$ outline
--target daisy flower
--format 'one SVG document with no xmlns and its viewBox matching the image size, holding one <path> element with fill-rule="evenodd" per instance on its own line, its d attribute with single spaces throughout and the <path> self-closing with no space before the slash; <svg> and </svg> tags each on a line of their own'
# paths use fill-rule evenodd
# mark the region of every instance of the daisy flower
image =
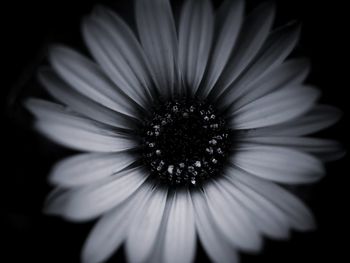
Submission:
<svg viewBox="0 0 350 263">
<path fill-rule="evenodd" d="M 60 161 L 53 169 L 48 179 L 55 187 L 48 198 L 45 212 L 73 221 L 98 220 L 87 239 L 82 252 L 83 262 L 104 262 L 124 243 L 128 262 L 190 262 L 194 260 L 198 238 L 210 259 L 215 262 L 239 262 L 239 251 L 257 252 L 261 249 L 263 238 L 286 239 L 292 229 L 302 231 L 313 229 L 315 225 L 312 214 L 298 198 L 286 190 L 283 186 L 313 183 L 326 174 L 322 162 L 339 157 L 339 145 L 334 141 L 306 136 L 332 125 L 340 118 L 339 110 L 330 106 L 316 104 L 321 92 L 304 82 L 310 68 L 308 60 L 303 58 L 288 58 L 297 43 L 300 29 L 295 22 L 273 30 L 274 6 L 270 3 L 264 3 L 245 17 L 243 0 L 225 1 L 216 11 L 209 0 L 188 0 L 184 2 L 178 21 L 175 21 L 169 0 L 135 0 L 136 33 L 114 11 L 99 6 L 82 22 L 82 34 L 92 58 L 62 45 L 51 46 L 49 53 L 50 66 L 39 71 L 39 80 L 56 102 L 33 98 L 26 100 L 26 106 L 35 116 L 35 127 L 48 138 L 66 147 L 84 152 Z"/>
</svg>

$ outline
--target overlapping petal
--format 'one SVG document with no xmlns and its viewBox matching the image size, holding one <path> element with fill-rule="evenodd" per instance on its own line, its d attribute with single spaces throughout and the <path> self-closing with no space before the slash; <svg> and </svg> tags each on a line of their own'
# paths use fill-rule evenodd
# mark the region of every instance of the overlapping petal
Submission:
<svg viewBox="0 0 350 263">
<path fill-rule="evenodd" d="M 286 122 L 302 115 L 312 108 L 320 95 L 320 92 L 316 89 L 309 87 L 302 86 L 296 87 L 292 86 L 266 95 L 240 108 L 236 111 L 232 113 L 231 118 L 232 116 L 231 125 L 232 129 L 249 129 L 270 126 Z"/>
<path fill-rule="evenodd" d="M 169 0 L 135 0 L 136 19 L 138 34 L 151 68 L 158 88 L 159 93 L 167 98 L 174 92 L 175 85 L 179 80 L 179 72 L 177 64 L 178 41 L 177 38 L 175 24 Z"/>
<path fill-rule="evenodd" d="M 120 88 L 115 86 L 113 82 L 109 79 L 101 69 L 101 68 L 91 61 L 77 52 L 69 48 L 61 46 L 55 46 L 50 49 L 50 61 L 53 67 L 58 74 L 78 92 L 99 103 L 111 109 L 131 117 L 137 118 L 137 108 L 133 102 Z"/>
<path fill-rule="evenodd" d="M 117 173 L 127 168 L 135 162 L 136 158 L 129 153 L 121 152 L 117 153 L 90 153 L 75 155 L 62 160 L 55 165 L 50 174 L 50 182 L 61 187 L 74 187 L 83 186 L 100 180 L 110 176 L 113 176 Z"/>
<path fill-rule="evenodd" d="M 210 91 L 214 97 L 224 92 L 243 72 L 256 56 L 261 49 L 267 38 L 271 29 L 274 18 L 275 9 L 273 4 L 269 3 L 264 3 L 247 16 L 245 19 L 239 34 L 239 38 L 237 43 L 228 62 L 221 75 L 216 86 Z"/>
<path fill-rule="evenodd" d="M 226 241 L 223 235 L 219 232 L 217 227 L 214 223 L 211 214 L 207 205 L 207 201 L 205 195 L 202 193 L 194 191 L 196 192 L 191 193 L 195 214 L 195 218 L 196 228 L 200 241 L 205 249 L 210 259 L 214 262 L 230 263 L 234 263 L 239 262 L 239 257 L 237 248 Z"/>
<path fill-rule="evenodd" d="M 143 262 L 151 256 L 152 250 L 156 244 L 157 240 L 159 237 L 161 229 L 161 223 L 164 217 L 168 191 L 164 189 L 154 188 L 153 189 L 148 199 L 144 200 L 143 204 L 138 211 L 134 213 L 131 225 L 132 225 L 128 234 L 126 241 L 126 247 L 127 257 L 129 262 Z"/>
<path fill-rule="evenodd" d="M 233 189 L 228 188 L 223 179 L 219 179 L 207 185 L 204 190 L 207 196 L 208 206 L 215 225 L 220 232 L 232 246 L 236 246 L 241 249 L 246 251 L 255 252 L 260 250 L 262 244 L 262 240 L 252 220 L 247 212 L 234 196 L 229 193 Z"/>
<path fill-rule="evenodd" d="M 231 157 L 230 161 L 236 166 L 256 176 L 269 180 L 281 183 L 295 184 L 315 182 L 325 175 L 325 170 L 321 161 L 311 155 L 292 149 L 286 147 L 270 146 L 252 145 L 242 145 L 235 155 Z"/>
<path fill-rule="evenodd" d="M 181 15 L 179 30 L 179 64 L 185 84 L 191 89 L 191 94 L 195 93 L 202 80 L 208 61 L 212 44 L 214 31 L 214 12 L 210 0 L 197 1 L 195 0 L 190 0 L 185 2 Z"/>
<path fill-rule="evenodd" d="M 94 121 L 75 114 L 69 110 L 70 109 L 57 104 L 37 99 L 28 99 L 26 102 L 26 106 L 35 116 L 38 119 L 35 125 L 38 130 L 52 140 L 62 145 L 76 150 L 98 152 L 118 152 L 132 149 L 137 146 L 134 140 L 129 136 L 116 132 L 112 129 Z"/>
<path fill-rule="evenodd" d="M 205 81 L 202 87 L 197 93 L 201 96 L 206 97 L 209 93 L 215 84 L 218 80 L 221 74 L 229 59 L 234 47 L 237 43 L 238 37 L 241 27 L 243 21 L 244 5 L 244 0 L 234 0 L 236 1 L 225 0 L 219 9 L 216 14 L 215 20 L 216 24 L 216 33 L 212 49 L 210 58 L 205 76 L 206 76 Z"/>
<path fill-rule="evenodd" d="M 96 121 L 101 122 L 113 126 L 117 128 L 127 129 L 131 129 L 138 121 L 138 120 L 129 116 L 122 114 L 104 106 L 92 100 L 80 93 L 76 91 L 55 74 L 54 70 L 46 69 L 42 69 L 39 73 L 39 79 L 49 93 L 56 99 L 60 102 L 66 105 L 71 109 L 84 116 L 88 118 L 92 118 Z"/>
<path fill-rule="evenodd" d="M 236 180 L 239 180 L 274 204 L 282 210 L 287 216 L 289 223 L 292 228 L 300 231 L 304 231 L 311 230 L 315 228 L 315 221 L 313 216 L 311 212 L 303 203 L 303 202 L 294 195 L 280 186 L 276 184 L 260 178 L 235 168 L 234 172 L 230 173 L 230 176 Z"/>
<path fill-rule="evenodd" d="M 147 177 L 142 169 L 138 168 L 132 168 L 134 169 L 129 169 L 94 183 L 84 186 L 69 189 L 69 190 L 61 192 L 49 198 L 45 209 L 46 213 L 61 216 L 64 218 L 75 221 L 84 221 L 93 219 L 99 216 L 120 204 L 133 194 L 145 181 Z"/>
<path fill-rule="evenodd" d="M 82 261 L 85 263 L 97 263 L 106 261 L 118 248 L 127 237 L 127 234 L 131 226 L 129 221 L 134 218 L 134 214 L 138 209 L 142 208 L 142 202 L 149 197 L 152 192 L 150 188 L 145 186 L 141 188 L 128 200 L 105 214 L 102 217 L 93 228 L 84 245 L 82 253 Z"/>
<path fill-rule="evenodd" d="M 232 103 L 244 93 L 246 87 L 250 82 L 255 81 L 265 75 L 271 70 L 282 63 L 284 61 L 294 48 L 299 37 L 300 31 L 299 25 L 291 24 L 277 30 L 270 34 L 263 46 L 250 65 L 239 78 L 229 86 L 226 90 L 224 89 L 220 90 L 216 96 L 223 108 L 224 107 L 228 107 L 232 105 Z"/>
<path fill-rule="evenodd" d="M 90 17 L 86 18 L 83 24 L 83 32 L 85 39 L 90 51 L 96 60 L 116 86 L 123 90 L 127 95 L 144 108 L 148 107 L 150 100 L 150 95 L 152 91 L 152 82 L 143 50 L 136 37 L 127 24 L 119 17 L 111 11 L 102 7 L 98 7 Z"/>
</svg>

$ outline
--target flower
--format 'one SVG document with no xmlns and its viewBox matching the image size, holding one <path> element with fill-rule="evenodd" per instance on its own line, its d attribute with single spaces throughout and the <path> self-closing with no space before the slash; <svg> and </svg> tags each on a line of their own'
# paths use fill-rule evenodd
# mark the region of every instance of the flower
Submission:
<svg viewBox="0 0 350 263">
<path fill-rule="evenodd" d="M 55 46 L 50 49 L 49 60 L 52 67 L 42 69 L 39 74 L 40 81 L 58 103 L 33 98 L 26 100 L 26 107 L 36 116 L 35 127 L 47 137 L 64 146 L 85 152 L 63 160 L 53 168 L 49 181 L 57 186 L 48 197 L 46 212 L 73 221 L 84 221 L 99 218 L 85 244 L 82 255 L 83 262 L 99 262 L 107 260 L 121 244 L 125 243 L 128 262 L 190 262 L 194 260 L 197 234 L 210 259 L 216 262 L 239 262 L 238 251 L 256 252 L 261 249 L 263 236 L 279 239 L 287 238 L 291 229 L 302 231 L 313 229 L 315 224 L 311 213 L 300 200 L 280 185 L 296 185 L 315 182 L 325 174 L 322 160 L 331 160 L 340 156 L 339 145 L 333 141 L 305 136 L 330 126 L 340 118 L 340 111 L 330 106 L 316 104 L 320 91 L 303 83 L 309 71 L 309 62 L 303 58 L 286 59 L 297 43 L 300 27 L 293 23 L 272 31 L 274 8 L 271 3 L 264 3 L 244 19 L 244 0 L 226 1 L 215 13 L 209 0 L 187 0 L 184 5 L 176 28 L 169 0 L 135 0 L 137 36 L 124 21 L 109 9 L 98 7 L 83 23 L 83 36 L 94 61 L 67 47 Z"/>
</svg>

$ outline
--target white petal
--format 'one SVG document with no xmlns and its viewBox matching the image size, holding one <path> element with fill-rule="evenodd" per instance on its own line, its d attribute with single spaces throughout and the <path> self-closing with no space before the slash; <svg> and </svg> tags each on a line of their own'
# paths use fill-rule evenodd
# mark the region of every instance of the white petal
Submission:
<svg viewBox="0 0 350 263">
<path fill-rule="evenodd" d="M 74 221 L 84 221 L 93 219 L 108 211 L 124 201 L 136 191 L 145 181 L 148 178 L 140 168 L 135 168 L 118 173 L 113 176 L 105 178 L 95 183 L 89 185 L 71 189 L 53 198 L 48 200 L 46 210 L 47 213 L 61 216 L 64 218 Z"/>
<path fill-rule="evenodd" d="M 196 238 L 194 216 L 192 202 L 188 191 L 177 191 L 172 201 L 172 204 L 170 208 L 168 221 L 165 232 L 164 249 L 164 262 L 171 263 L 178 263 L 176 262 L 188 263 L 193 262 L 196 250 Z"/>
<path fill-rule="evenodd" d="M 132 31 L 124 21 L 111 11 L 105 8 L 99 7 L 95 9 L 94 15 L 85 20 L 83 24 L 83 32 L 85 40 L 92 54 L 114 83 L 119 87 L 130 97 L 140 105 L 146 108 L 149 93 L 148 89 L 151 81 L 147 68 L 144 55 L 141 47 Z"/>
<path fill-rule="evenodd" d="M 230 168 L 227 173 L 231 175 L 227 177 L 229 181 L 227 181 L 228 186 L 227 188 L 233 196 L 239 200 L 246 209 L 258 230 L 264 234 L 271 238 L 279 238 L 277 239 L 286 238 L 289 236 L 289 224 L 287 216 L 285 213 L 270 201 L 247 186 L 234 178 L 235 174 L 235 169 Z"/>
<path fill-rule="evenodd" d="M 303 231 L 314 229 L 315 223 L 313 216 L 309 210 L 299 199 L 289 192 L 276 184 L 270 182 L 236 169 L 231 175 L 235 179 L 239 180 L 263 196 L 276 205 L 286 213 L 290 224 L 292 227 L 298 230 Z"/>
<path fill-rule="evenodd" d="M 50 175 L 50 182 L 65 187 L 73 187 L 85 185 L 113 175 L 123 170 L 135 162 L 135 157 L 128 153 L 123 152 L 121 153 L 95 153 L 81 154 L 66 158 L 55 165 Z"/>
<path fill-rule="evenodd" d="M 205 250 L 212 262 L 229 263 L 239 263 L 239 256 L 236 248 L 229 243 L 219 231 L 213 223 L 212 221 L 211 214 L 208 208 L 206 199 L 204 195 L 199 192 L 191 192 L 195 214 L 195 218 L 196 228 L 201 242 Z"/>
<path fill-rule="evenodd" d="M 323 165 L 319 160 L 312 156 L 295 150 L 283 147 L 252 145 L 247 145 L 246 147 L 242 146 L 242 148 L 231 158 L 231 162 L 236 166 L 256 176 L 266 179 L 282 183 L 292 184 L 307 183 L 315 182 L 325 175 L 325 171 Z"/>
<path fill-rule="evenodd" d="M 105 107 L 100 104 L 77 92 L 70 87 L 55 74 L 52 70 L 48 69 L 42 69 L 39 74 L 39 79 L 41 82 L 52 96 L 62 103 L 67 105 L 73 110 L 87 117 L 106 124 L 116 127 L 130 130 L 136 120 Z"/>
<path fill-rule="evenodd" d="M 206 74 L 206 81 L 204 85 L 204 90 L 200 92 L 205 98 L 208 94 L 217 81 L 227 63 L 229 59 L 233 49 L 237 41 L 239 32 L 243 21 L 244 1 L 240 0 L 230 1 L 232 0 L 225 0 L 216 15 L 216 19 L 217 29 L 218 33 L 213 44 L 212 54 L 209 62 L 208 67 Z"/>
<path fill-rule="evenodd" d="M 219 103 L 223 105 L 220 107 L 228 107 L 238 98 L 244 93 L 245 89 L 250 82 L 254 81 L 268 73 L 271 70 L 282 63 L 294 48 L 297 42 L 299 34 L 299 27 L 296 25 L 290 25 L 278 30 L 277 30 L 270 35 L 262 48 L 254 60 L 250 64 L 249 68 L 246 69 L 243 75 L 241 75 L 239 79 L 228 87 L 225 92 L 221 93 Z"/>
<path fill-rule="evenodd" d="M 217 87 L 214 87 L 213 91 L 216 90 L 218 94 L 221 94 L 229 85 L 235 81 L 240 74 L 244 71 L 260 50 L 268 36 L 275 16 L 275 6 L 271 3 L 264 3 L 253 11 L 244 21 L 237 44 L 231 57 L 218 82 Z"/>
<path fill-rule="evenodd" d="M 149 258 L 151 252 L 159 236 L 159 232 L 164 213 L 167 197 L 167 191 L 159 188 L 154 188 L 150 197 L 144 202 L 145 204 L 135 213 L 134 218 L 132 222 L 132 226 L 127 236 L 126 245 L 126 251 L 128 259 L 128 262 L 145 262 L 147 258 Z"/>
<path fill-rule="evenodd" d="M 105 76 L 104 72 L 95 64 L 75 51 L 71 49 L 61 46 L 55 46 L 50 49 L 50 61 L 53 67 L 62 78 L 78 92 L 99 103 L 113 110 L 132 117 L 137 117 L 136 106 L 130 98 L 129 98 Z"/>
<path fill-rule="evenodd" d="M 158 234 L 156 241 L 153 247 L 149 257 L 145 260 L 142 261 L 144 262 L 164 262 L 165 242 L 165 237 L 168 220 L 170 211 L 170 209 L 173 203 L 174 193 L 173 191 L 168 191 L 167 199 L 166 202 L 162 219 L 159 227 Z"/>
<path fill-rule="evenodd" d="M 233 103 L 233 111 L 234 111 L 245 105 L 270 93 L 277 90 L 280 90 L 286 87 L 298 86 L 300 84 L 304 81 L 310 69 L 310 62 L 306 59 L 291 59 L 272 70 L 264 76 L 254 81 L 245 88 L 244 94 Z"/>
<path fill-rule="evenodd" d="M 49 138 L 62 146 L 80 151 L 105 152 L 117 152 L 129 150 L 135 147 L 135 143 L 126 138 L 106 136 L 88 131 L 83 130 L 79 128 L 68 126 L 63 125 L 52 122 L 37 122 L 35 126 L 39 131 Z"/>
<path fill-rule="evenodd" d="M 192 0 L 188 0 L 184 5 L 181 15 L 179 30 L 179 64 L 182 71 L 183 77 L 189 87 L 191 87 L 193 93 L 196 91 L 202 79 L 208 60 L 213 37 L 214 19 L 213 11 L 210 0 L 204 0 L 200 1 Z"/>
<path fill-rule="evenodd" d="M 256 252 L 260 250 L 262 245 L 262 239 L 258 231 L 246 210 L 228 191 L 226 182 L 222 179 L 219 179 L 205 186 L 204 190 L 207 196 L 208 206 L 213 218 L 213 221 L 224 237 L 234 246 L 236 246 L 245 251 Z"/>
<path fill-rule="evenodd" d="M 149 187 L 141 187 L 139 191 L 137 191 L 133 197 L 104 215 L 94 227 L 92 231 L 89 235 L 84 245 L 82 253 L 82 261 L 85 263 L 97 263 L 106 261 L 119 247 L 127 236 L 128 231 L 132 225 L 130 225 L 130 221 L 134 216 L 143 200 L 148 196 L 151 191 Z"/>
<path fill-rule="evenodd" d="M 322 139 L 316 138 L 302 137 L 280 136 L 258 136 L 254 137 L 250 136 L 245 137 L 247 138 L 240 138 L 239 140 L 240 142 L 263 145 L 274 146 L 281 146 L 292 147 L 297 150 L 304 151 L 315 154 L 323 159 L 321 160 L 334 160 L 339 158 L 344 155 L 345 151 L 339 142 L 331 140 Z"/>
<path fill-rule="evenodd" d="M 137 27 L 141 43 L 155 75 L 154 77 L 158 85 L 159 92 L 164 96 L 168 96 L 170 92 L 172 92 L 178 80 L 177 57 L 177 40 L 176 31 L 170 4 L 168 0 L 137 0 L 135 4 L 136 12 L 136 19 Z"/>
<path fill-rule="evenodd" d="M 341 118 L 342 114 L 340 110 L 334 107 L 326 105 L 315 105 L 311 110 L 301 117 L 297 118 L 285 123 L 269 127 L 248 131 L 247 136 L 270 136 L 272 135 L 277 136 L 298 136 L 311 134 L 319 131 L 331 126 L 335 123 Z"/>
<path fill-rule="evenodd" d="M 78 150 L 86 151 L 109 152 L 116 152 L 123 151 L 134 148 L 137 145 L 131 139 L 112 131 L 109 127 L 104 126 L 101 124 L 85 118 L 76 115 L 60 105 L 46 101 L 35 99 L 28 99 L 26 102 L 26 106 L 39 120 L 34 124 L 38 130 L 54 141 L 64 146 Z"/>
<path fill-rule="evenodd" d="M 320 93 L 317 89 L 306 87 L 289 87 L 272 93 L 265 96 L 242 107 L 233 113 L 231 126 L 235 129 L 247 129 L 263 127 L 286 122 L 303 114 L 311 108 L 320 95 Z"/>
</svg>

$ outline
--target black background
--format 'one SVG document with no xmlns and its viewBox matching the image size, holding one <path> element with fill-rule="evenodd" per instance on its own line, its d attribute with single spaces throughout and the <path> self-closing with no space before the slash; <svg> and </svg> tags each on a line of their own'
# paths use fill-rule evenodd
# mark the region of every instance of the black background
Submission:
<svg viewBox="0 0 350 263">
<path fill-rule="evenodd" d="M 41 211 L 45 197 L 50 188 L 46 183 L 46 177 L 53 162 L 69 152 L 43 139 L 29 128 L 28 118 L 19 106 L 19 102 L 28 94 L 38 94 L 34 73 L 38 65 L 44 63 L 47 45 L 53 42 L 67 43 L 76 47 L 81 46 L 79 24 L 82 16 L 89 12 L 96 1 L 23 1 L 2 2 L 1 9 L 1 65 L 1 136 L 1 209 L 4 213 L 1 217 L 1 238 L 4 242 L 5 259 L 1 262 L 78 262 L 81 246 L 93 223 L 83 224 L 75 224 L 42 215 Z M 328 137 L 335 138 L 347 146 L 347 119 L 349 79 L 349 59 L 348 52 L 349 44 L 346 39 L 349 29 L 346 1 L 292 0 L 276 0 L 278 9 L 277 26 L 294 19 L 302 22 L 302 35 L 297 52 L 311 58 L 313 68 L 308 81 L 320 87 L 323 93 L 322 102 L 335 105 L 344 111 L 345 115 L 341 122 L 323 134 Z M 349 228 L 348 181 L 347 158 L 327 165 L 329 175 L 320 182 L 306 191 L 304 197 L 314 213 L 318 223 L 318 230 L 310 233 L 293 233 L 291 240 L 280 242 L 267 240 L 263 252 L 258 255 L 243 255 L 242 262 L 349 262 Z M 127 0 L 115 0 L 113 5 L 122 16 L 132 23 L 132 5 Z M 123 252 L 118 252 L 111 261 L 123 262 Z M 201 261 L 206 259 L 204 252 L 199 249 L 197 258 Z M 248 10 L 262 1 L 248 1 Z M 176 1 L 173 5 L 177 6 L 180 1 Z M 98 1 L 104 3 L 113 1 Z"/>
</svg>

